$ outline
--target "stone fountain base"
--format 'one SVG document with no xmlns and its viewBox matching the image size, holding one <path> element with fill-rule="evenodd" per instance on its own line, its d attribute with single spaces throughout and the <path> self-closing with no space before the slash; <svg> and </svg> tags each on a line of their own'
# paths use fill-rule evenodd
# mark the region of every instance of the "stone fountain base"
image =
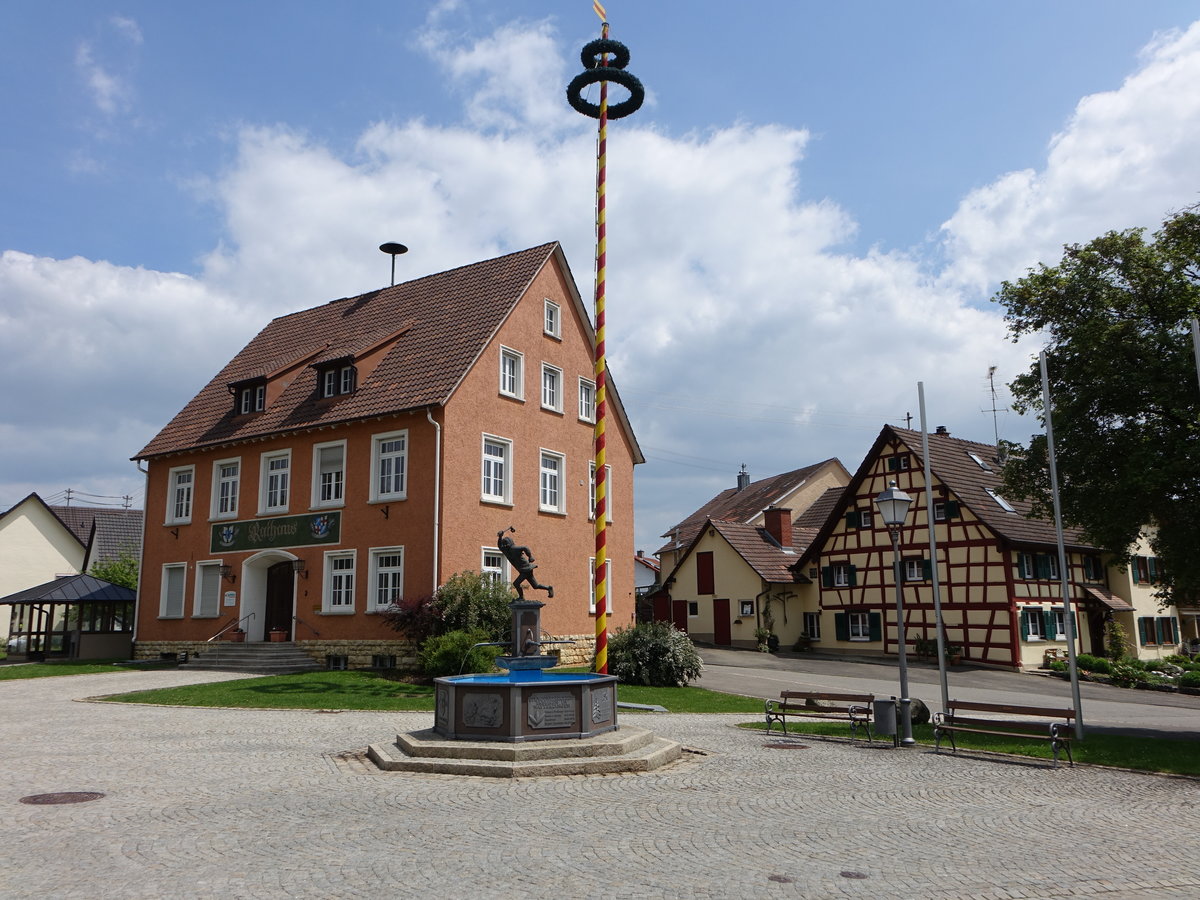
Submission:
<svg viewBox="0 0 1200 900">
<path fill-rule="evenodd" d="M 592 737 L 519 743 L 446 739 L 430 729 L 397 735 L 396 743 L 369 745 L 369 757 L 381 770 L 513 778 L 564 775 L 594 775 L 651 771 L 678 760 L 683 752 L 681 746 L 639 727 L 623 725 L 620 729 Z"/>
</svg>

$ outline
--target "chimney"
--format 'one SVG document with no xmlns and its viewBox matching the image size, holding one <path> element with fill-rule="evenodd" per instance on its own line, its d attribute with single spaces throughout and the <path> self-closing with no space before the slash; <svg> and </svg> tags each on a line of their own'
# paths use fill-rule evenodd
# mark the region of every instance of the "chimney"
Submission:
<svg viewBox="0 0 1200 900">
<path fill-rule="evenodd" d="M 764 527 L 767 532 L 783 549 L 788 550 L 792 549 L 792 536 L 791 509 L 772 506 L 764 510 Z"/>
<path fill-rule="evenodd" d="M 938 435 L 949 436 L 950 432 L 944 425 L 938 425 L 935 432 Z"/>
<path fill-rule="evenodd" d="M 745 464 L 742 464 L 741 469 L 737 476 L 737 485 L 736 490 L 739 492 L 745 489 L 750 483 L 750 478 L 746 468 Z"/>
</svg>

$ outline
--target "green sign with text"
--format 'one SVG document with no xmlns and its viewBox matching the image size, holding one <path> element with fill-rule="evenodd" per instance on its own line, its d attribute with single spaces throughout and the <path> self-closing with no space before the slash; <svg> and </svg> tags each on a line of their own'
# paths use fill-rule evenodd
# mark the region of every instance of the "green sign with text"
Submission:
<svg viewBox="0 0 1200 900">
<path fill-rule="evenodd" d="M 261 550 L 320 544 L 337 544 L 340 540 L 340 512 L 325 512 L 312 514 L 214 524 L 211 530 L 211 553 Z"/>
</svg>

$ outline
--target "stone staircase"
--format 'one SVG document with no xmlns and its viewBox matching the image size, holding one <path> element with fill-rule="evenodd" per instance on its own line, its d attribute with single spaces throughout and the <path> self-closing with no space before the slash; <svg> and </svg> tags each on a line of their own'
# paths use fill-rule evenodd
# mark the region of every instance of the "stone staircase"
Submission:
<svg viewBox="0 0 1200 900">
<path fill-rule="evenodd" d="M 224 641 L 215 641 L 199 653 L 194 653 L 179 667 L 185 669 L 225 671 L 270 675 L 289 674 L 321 670 L 323 668 L 309 654 L 298 648 L 294 642 L 243 643 Z"/>
</svg>

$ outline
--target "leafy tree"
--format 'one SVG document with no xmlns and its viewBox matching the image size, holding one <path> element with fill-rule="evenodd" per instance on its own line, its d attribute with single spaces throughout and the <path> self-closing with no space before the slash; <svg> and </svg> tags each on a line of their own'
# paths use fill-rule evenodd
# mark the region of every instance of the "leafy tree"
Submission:
<svg viewBox="0 0 1200 900">
<path fill-rule="evenodd" d="M 702 662 L 695 647 L 685 633 L 674 628 L 672 624 L 664 622 L 637 623 L 631 628 L 617 629 L 608 642 L 609 672 L 625 683 L 664 687 L 685 686 L 688 682 L 701 677 Z"/>
<path fill-rule="evenodd" d="M 88 574 L 113 584 L 136 590 L 138 586 L 139 564 L 139 559 L 132 551 L 122 548 L 116 557 L 93 564 L 89 569 Z"/>
<path fill-rule="evenodd" d="M 1200 453 L 1200 397 L 1189 320 L 1200 315 L 1200 215 L 1195 207 L 1171 216 L 1149 240 L 1142 229 L 1110 232 L 1084 245 L 1068 245 L 1058 266 L 1039 265 L 1017 282 L 1005 282 L 994 299 L 1003 306 L 1011 339 L 1038 334 L 1045 336 L 1061 506 L 1065 522 L 1080 529 L 1094 545 L 1112 553 L 1118 563 L 1128 564 L 1135 542 L 1143 531 L 1161 565 L 1160 601 L 1165 604 L 1200 597 Z M 1007 493 L 1033 501 L 1035 515 L 1049 516 L 1052 510 L 1046 438 L 1039 434 L 1025 447 L 1014 445 L 1004 473 Z M 1010 385 L 1017 412 L 1043 411 L 1040 370 L 1037 361 Z"/>
</svg>

